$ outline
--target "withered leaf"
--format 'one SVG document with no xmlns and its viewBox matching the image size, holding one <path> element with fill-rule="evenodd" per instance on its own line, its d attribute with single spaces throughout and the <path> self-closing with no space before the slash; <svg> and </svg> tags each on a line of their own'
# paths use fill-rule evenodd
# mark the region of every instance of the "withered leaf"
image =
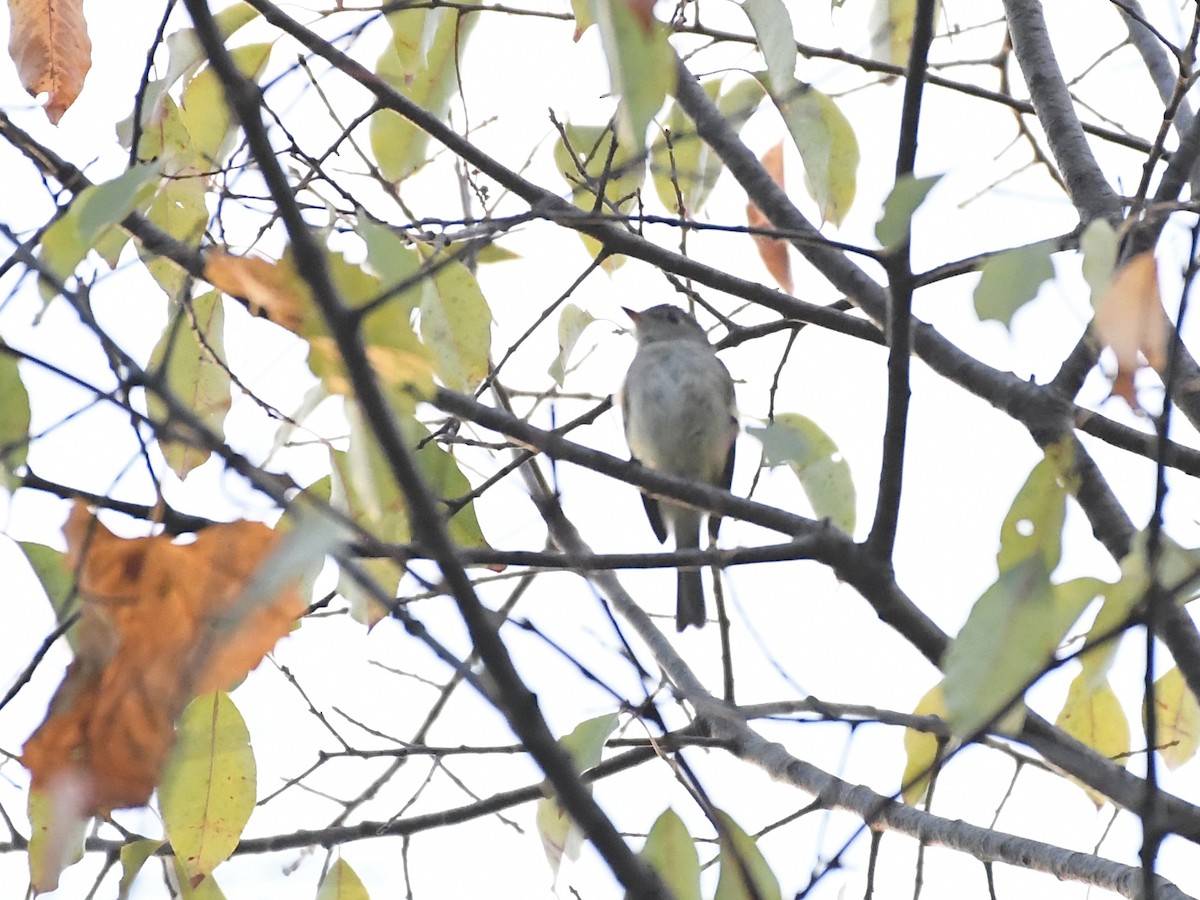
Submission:
<svg viewBox="0 0 1200 900">
<path fill-rule="evenodd" d="M 88 816 L 146 803 L 158 781 L 174 740 L 174 724 L 188 702 L 198 694 L 230 687 L 246 675 L 290 628 L 306 606 L 294 583 L 264 603 L 241 603 L 246 585 L 279 541 L 275 531 L 260 523 L 242 521 L 208 527 L 190 544 L 177 544 L 167 536 L 127 539 L 113 535 L 78 502 L 64 527 L 70 563 L 78 568 L 82 610 L 77 654 L 51 704 L 47 717 L 24 747 L 23 762 L 31 772 L 34 791 L 55 791 L 66 785 L 77 800 L 78 814 Z"/>
<path fill-rule="evenodd" d="M 23 85 L 31 95 L 48 94 L 45 112 L 52 124 L 56 124 L 79 95 L 91 63 L 91 44 L 83 14 L 83 0 L 8 0 L 12 24 L 9 45 L 9 53 L 19 73 Z"/>
<path fill-rule="evenodd" d="M 759 254 L 771 275 L 783 290 L 790 294 L 793 290 L 793 286 L 787 241 L 757 234 L 753 236 Z M 760 161 L 766 170 L 780 187 L 784 187 L 783 143 L 780 142 L 768 150 L 762 157 Z M 747 208 L 747 220 L 750 228 L 763 229 L 772 227 L 771 222 L 754 203 L 748 203 Z"/>
<path fill-rule="evenodd" d="M 1153 251 L 1145 251 L 1132 258 L 1116 271 L 1110 285 L 1098 302 L 1093 327 L 1098 340 L 1113 351 L 1117 362 L 1117 372 L 1113 380 L 1112 394 L 1123 398 L 1134 410 L 1139 408 L 1134 386 L 1134 375 L 1145 364 L 1163 373 L 1167 365 L 1170 324 L 1162 305 L 1158 283 L 1156 262 Z"/>
<path fill-rule="evenodd" d="M 307 306 L 308 289 L 289 259 L 273 262 L 262 258 L 233 255 L 220 250 L 211 250 L 206 257 L 204 277 L 217 288 L 232 296 L 244 299 L 249 303 L 252 311 L 262 311 L 274 322 L 295 333 L 299 332 L 304 320 L 304 311 Z"/>
</svg>

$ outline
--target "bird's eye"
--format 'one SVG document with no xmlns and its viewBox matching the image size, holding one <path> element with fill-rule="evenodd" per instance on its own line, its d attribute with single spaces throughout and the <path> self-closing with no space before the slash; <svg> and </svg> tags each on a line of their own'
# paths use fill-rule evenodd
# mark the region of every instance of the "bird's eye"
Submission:
<svg viewBox="0 0 1200 900">
<path fill-rule="evenodd" d="M 674 311 L 668 312 L 668 320 L 673 324 L 679 324 L 679 319 L 677 313 Z"/>
</svg>

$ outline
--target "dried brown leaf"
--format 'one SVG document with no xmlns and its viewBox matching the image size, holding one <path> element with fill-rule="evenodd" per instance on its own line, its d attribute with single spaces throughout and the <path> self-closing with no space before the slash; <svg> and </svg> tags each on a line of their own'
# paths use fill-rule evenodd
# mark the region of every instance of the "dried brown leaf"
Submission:
<svg viewBox="0 0 1200 900">
<path fill-rule="evenodd" d="M 174 724 L 186 705 L 197 694 L 230 687 L 258 664 L 306 607 L 294 583 L 267 602 L 242 609 L 240 601 L 248 582 L 279 541 L 276 533 L 261 523 L 237 522 L 206 528 L 189 544 L 177 544 L 167 536 L 127 539 L 113 535 L 78 502 L 64 527 L 70 564 L 77 567 L 83 604 L 77 655 L 53 700 L 46 719 L 25 745 L 23 761 L 31 773 L 34 791 L 70 791 L 82 815 L 106 814 L 111 809 L 145 804 L 158 781 L 174 741 Z"/>
<path fill-rule="evenodd" d="M 91 44 L 83 14 L 82 0 L 9 0 L 11 23 L 9 52 L 25 88 L 32 95 L 49 94 L 45 112 L 52 124 L 57 124 L 65 112 L 78 97 L 91 64 Z"/>
<path fill-rule="evenodd" d="M 756 234 L 752 235 L 760 256 L 774 280 L 788 293 L 792 293 L 793 285 L 787 241 Z M 759 161 L 780 187 L 784 187 L 783 143 L 780 142 L 768 150 Z M 747 221 L 751 228 L 762 229 L 772 227 L 770 221 L 754 203 L 748 203 L 747 208 Z"/>
<path fill-rule="evenodd" d="M 1134 387 L 1134 377 L 1139 368 L 1148 365 L 1161 373 L 1166 369 L 1171 326 L 1162 305 L 1158 284 L 1156 260 L 1152 251 L 1145 251 L 1132 258 L 1116 271 L 1111 283 L 1098 303 L 1093 328 L 1100 343 L 1112 350 L 1117 360 L 1117 372 L 1113 380 L 1112 394 L 1124 398 L 1132 408 L 1139 408 Z"/>
<path fill-rule="evenodd" d="M 247 300 L 253 311 L 262 311 L 274 322 L 291 331 L 298 333 L 303 323 L 303 311 L 307 304 L 307 286 L 287 261 L 275 262 L 256 257 L 236 256 L 217 249 L 207 253 L 204 272 L 205 279 L 227 294 Z"/>
</svg>

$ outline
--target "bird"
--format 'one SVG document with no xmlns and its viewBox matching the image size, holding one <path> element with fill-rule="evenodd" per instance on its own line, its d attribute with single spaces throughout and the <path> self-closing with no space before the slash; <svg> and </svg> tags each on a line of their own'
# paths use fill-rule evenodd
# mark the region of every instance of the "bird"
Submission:
<svg viewBox="0 0 1200 900">
<path fill-rule="evenodd" d="M 640 312 L 622 307 L 633 322 L 638 348 L 627 372 L 621 394 L 625 435 L 633 460 L 653 470 L 728 489 L 731 485 L 738 423 L 733 380 L 697 320 L 681 309 L 664 303 Z M 677 550 L 698 549 L 703 512 L 675 502 L 657 499 L 643 493 L 642 498 L 650 524 L 660 543 L 672 532 Z M 700 569 L 680 568 L 677 575 L 676 630 L 682 633 L 688 626 L 702 627 L 707 619 Z M 709 533 L 715 540 L 720 519 L 710 518 Z"/>
</svg>

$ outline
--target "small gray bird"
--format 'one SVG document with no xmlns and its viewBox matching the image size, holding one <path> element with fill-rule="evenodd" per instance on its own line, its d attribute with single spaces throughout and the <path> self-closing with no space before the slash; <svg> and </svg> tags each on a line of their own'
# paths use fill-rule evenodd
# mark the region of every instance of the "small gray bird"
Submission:
<svg viewBox="0 0 1200 900">
<path fill-rule="evenodd" d="M 734 444 L 738 429 L 733 379 L 717 357 L 701 325 L 684 311 L 665 303 L 642 312 L 625 309 L 635 326 L 638 348 L 627 374 L 622 394 L 625 433 L 633 458 L 649 468 L 728 489 L 731 483 L 734 461 Z M 704 513 L 687 506 L 643 495 L 644 506 L 658 541 L 665 542 L 668 529 L 673 533 L 677 550 L 700 547 L 700 524 Z M 679 632 L 691 625 L 703 627 L 706 617 L 702 581 L 699 569 L 678 569 L 676 625 Z M 720 519 L 714 517 L 709 524 L 710 534 L 715 538 Z"/>
</svg>

